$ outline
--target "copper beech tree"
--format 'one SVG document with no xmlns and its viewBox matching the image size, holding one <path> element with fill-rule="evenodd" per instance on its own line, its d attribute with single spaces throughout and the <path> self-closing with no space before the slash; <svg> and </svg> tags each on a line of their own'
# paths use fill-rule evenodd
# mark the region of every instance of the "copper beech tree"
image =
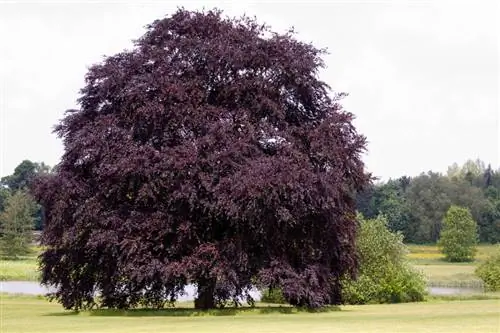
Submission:
<svg viewBox="0 0 500 333">
<path fill-rule="evenodd" d="M 196 308 L 210 308 L 252 300 L 248 291 L 253 287 L 279 287 L 289 304 L 315 308 L 340 302 L 339 277 L 355 272 L 357 264 L 354 246 L 356 227 L 354 194 L 371 181 L 360 158 L 366 144 L 365 137 L 357 133 L 352 123 L 353 116 L 338 104 L 344 94 L 331 94 L 329 86 L 317 78 L 324 51 L 295 39 L 292 31 L 278 35 L 249 17 L 227 18 L 218 10 L 197 12 L 178 9 L 174 14 L 148 25 L 145 34 L 134 42 L 134 48 L 106 58 L 89 69 L 79 100 L 79 110 L 69 110 L 54 131 L 63 139 L 65 152 L 54 173 L 38 179 L 32 190 L 44 208 L 46 223 L 42 241 L 45 249 L 41 256 L 42 283 L 55 287 L 52 297 L 68 309 L 84 309 L 94 306 L 125 308 L 138 306 L 161 307 L 176 300 L 188 283 L 197 287 Z"/>
</svg>

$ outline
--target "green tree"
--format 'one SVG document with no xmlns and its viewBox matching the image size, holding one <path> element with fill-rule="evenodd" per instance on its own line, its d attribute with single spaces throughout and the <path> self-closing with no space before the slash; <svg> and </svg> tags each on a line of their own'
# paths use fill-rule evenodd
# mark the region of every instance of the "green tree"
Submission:
<svg viewBox="0 0 500 333">
<path fill-rule="evenodd" d="M 374 199 L 374 195 L 378 187 L 377 185 L 372 183 L 366 186 L 366 188 L 356 194 L 356 208 L 359 213 L 368 218 L 376 217 L 378 215 L 377 210 L 378 212 L 378 207 L 377 207 Z"/>
<path fill-rule="evenodd" d="M 500 189 L 497 189 L 495 186 L 491 185 L 483 190 L 485 198 L 487 202 L 485 209 L 481 213 L 481 218 L 477 220 L 478 222 L 478 228 L 479 238 L 480 242 L 489 242 L 493 244 L 500 243 Z"/>
<path fill-rule="evenodd" d="M 23 160 L 15 169 L 12 175 L 5 176 L 0 179 L 0 212 L 3 210 L 5 193 L 9 194 L 12 192 L 22 189 L 28 189 L 37 176 L 51 173 L 52 169 L 43 162 L 33 162 L 29 160 Z M 35 216 L 35 229 L 40 231 L 43 227 L 43 218 L 42 207 L 38 206 Z"/>
<path fill-rule="evenodd" d="M 400 232 L 394 233 L 388 229 L 388 220 L 382 216 L 372 219 L 366 220 L 360 215 L 360 227 L 356 242 L 359 259 L 359 271 L 357 279 L 346 278 L 343 282 L 343 298 L 345 303 L 355 304 L 376 303 L 390 303 L 420 301 L 424 298 L 426 291 L 426 283 L 422 274 L 413 268 L 406 258 L 408 250 L 403 241 L 403 236 Z"/>
<path fill-rule="evenodd" d="M 36 204 L 30 195 L 23 191 L 19 190 L 7 199 L 5 209 L 0 215 L 0 248 L 1 252 L 4 257 L 15 257 L 29 253 L 29 247 L 32 240 L 32 231 L 34 227 L 34 215 L 36 211 Z"/>
<path fill-rule="evenodd" d="M 39 163 L 28 160 L 23 160 L 15 169 L 13 174 L 8 176 L 2 177 L 0 181 L 0 185 L 6 186 L 12 190 L 16 190 L 25 188 L 29 185 L 36 175 L 48 173 L 51 171 L 51 168 L 43 162 Z"/>
<path fill-rule="evenodd" d="M 494 199 L 488 199 L 486 190 L 480 187 L 470 184 L 468 180 L 452 179 L 451 182 L 452 183 L 448 191 L 448 195 L 451 200 L 452 204 L 469 209 L 473 219 L 477 222 L 479 241 L 486 242 L 496 237 L 492 234 L 496 220 L 496 210 Z"/>
<path fill-rule="evenodd" d="M 398 179 L 374 184 L 357 195 L 357 210 L 367 218 L 374 218 L 380 214 L 384 215 L 388 221 L 388 226 L 391 231 L 401 231 L 405 237 L 405 242 L 416 243 L 436 243 L 439 237 L 443 218 L 450 206 L 455 205 L 469 209 L 478 226 L 479 242 L 500 243 L 500 172 L 480 160 L 468 160 L 461 166 L 455 163 L 449 167 L 447 175 L 434 172 L 423 173 L 416 177 L 411 178 L 405 176 Z"/>
<path fill-rule="evenodd" d="M 407 211 L 409 215 L 405 228 L 403 232 L 407 241 L 414 243 L 426 243 L 437 242 L 441 228 L 441 223 L 444 215 L 452 203 L 449 194 L 452 184 L 448 178 L 438 173 L 429 172 L 413 178 L 405 196 Z"/>
<path fill-rule="evenodd" d="M 483 187 L 486 188 L 490 187 L 492 185 L 493 177 L 494 172 L 492 168 L 490 163 L 484 172 L 483 177 L 484 184 L 483 182 Z"/>
<path fill-rule="evenodd" d="M 500 168 L 496 170 L 494 170 L 492 171 L 490 180 L 491 184 L 491 186 L 495 188 L 500 191 Z"/>
<path fill-rule="evenodd" d="M 0 186 L 0 213 L 4 210 L 7 199 L 10 195 L 10 193 L 9 189 L 1 185 Z"/>
<path fill-rule="evenodd" d="M 472 261 L 474 258 L 477 251 L 476 247 L 478 242 L 477 225 L 472 216 L 469 209 L 460 206 L 452 205 L 447 212 L 443 221 L 443 225 L 438 243 L 440 250 L 445 256 L 446 260 L 453 262 L 459 262 Z"/>
<path fill-rule="evenodd" d="M 404 214 L 405 211 L 404 206 L 405 204 L 403 195 L 405 188 L 401 180 L 394 180 L 390 179 L 388 182 L 382 185 L 378 186 L 374 194 L 374 202 L 377 209 L 377 216 L 381 214 L 385 216 L 388 222 L 388 228 L 392 231 L 402 231 L 405 229 L 407 220 Z"/>
<path fill-rule="evenodd" d="M 391 231 L 400 231 L 405 233 L 408 223 L 408 210 L 406 206 L 405 194 L 411 183 L 411 177 L 404 176 L 398 179 L 390 179 L 385 183 L 380 183 L 372 185 L 357 195 L 357 210 L 366 218 L 375 218 L 379 215 L 384 215 L 388 221 L 388 226 Z"/>
</svg>

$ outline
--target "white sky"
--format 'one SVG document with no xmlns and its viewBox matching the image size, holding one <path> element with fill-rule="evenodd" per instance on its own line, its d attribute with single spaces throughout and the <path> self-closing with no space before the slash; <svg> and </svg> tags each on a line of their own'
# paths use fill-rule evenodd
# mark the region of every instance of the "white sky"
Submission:
<svg viewBox="0 0 500 333">
<path fill-rule="evenodd" d="M 499 103 L 499 35 L 496 21 L 500 21 L 499 8 L 495 0 L 445 1 L 266 1 L 160 1 L 128 2 L 94 1 L 76 2 L 64 1 L 45 3 L 0 0 L 0 176 L 11 174 L 21 160 L 43 161 L 51 166 L 59 162 L 63 147 L 51 130 L 66 109 L 74 108 L 88 66 L 101 60 L 103 55 L 111 55 L 131 46 L 131 40 L 142 35 L 146 24 L 171 13 L 180 5 L 190 9 L 219 7 L 231 16 L 244 14 L 256 15 L 259 21 L 270 24 L 274 30 L 282 31 L 291 26 L 295 27 L 301 40 L 314 42 L 317 47 L 327 47 L 331 53 L 325 59 L 327 67 L 320 77 L 336 90 L 350 93 L 343 105 L 357 116 L 355 123 L 359 132 L 367 136 L 369 152 L 365 158 L 368 170 L 384 179 L 431 170 L 444 172 L 453 162 L 461 163 L 470 158 L 480 158 L 498 168 L 500 164 Z"/>
</svg>

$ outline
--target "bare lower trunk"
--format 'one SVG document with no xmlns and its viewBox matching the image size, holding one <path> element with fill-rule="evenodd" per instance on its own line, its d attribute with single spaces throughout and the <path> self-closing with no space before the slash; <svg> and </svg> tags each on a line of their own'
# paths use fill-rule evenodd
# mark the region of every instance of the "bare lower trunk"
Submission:
<svg viewBox="0 0 500 333">
<path fill-rule="evenodd" d="M 212 309 L 216 307 L 215 302 L 214 296 L 215 288 L 215 281 L 211 280 L 206 280 L 198 283 L 198 294 L 195 300 L 195 309 Z"/>
</svg>

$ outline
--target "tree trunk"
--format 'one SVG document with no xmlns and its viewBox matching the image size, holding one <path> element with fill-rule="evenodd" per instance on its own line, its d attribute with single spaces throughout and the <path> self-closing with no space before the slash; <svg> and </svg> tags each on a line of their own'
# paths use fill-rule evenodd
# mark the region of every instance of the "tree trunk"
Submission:
<svg viewBox="0 0 500 333">
<path fill-rule="evenodd" d="M 195 300 L 195 309 L 212 309 L 216 307 L 215 304 L 214 294 L 215 290 L 215 280 L 206 280 L 198 282 L 198 294 Z"/>
</svg>

